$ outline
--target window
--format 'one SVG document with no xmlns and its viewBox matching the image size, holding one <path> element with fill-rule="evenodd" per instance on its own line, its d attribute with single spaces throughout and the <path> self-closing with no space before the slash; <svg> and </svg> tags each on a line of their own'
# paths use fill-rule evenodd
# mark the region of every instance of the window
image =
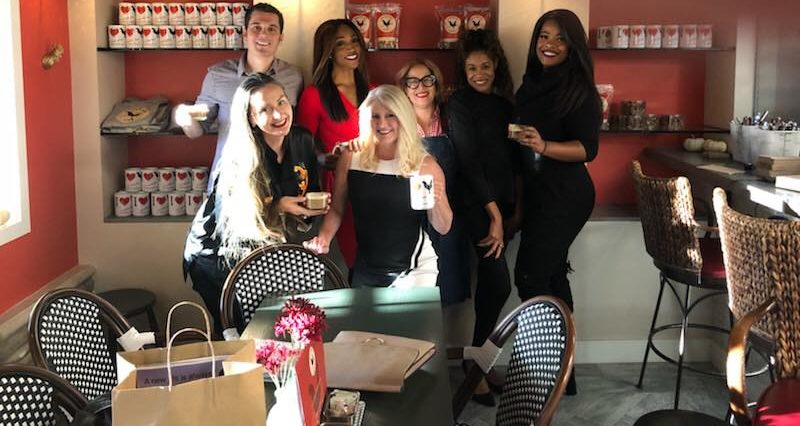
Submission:
<svg viewBox="0 0 800 426">
<path fill-rule="evenodd" d="M 19 9 L 19 0 L 0 1 L 0 79 L 3 83 L 0 87 L 0 128 L 3 134 L 0 143 L 0 222 L 7 218 L 6 222 L 0 226 L 0 244 L 4 244 L 30 232 L 25 126 L 20 30 Z"/>
</svg>

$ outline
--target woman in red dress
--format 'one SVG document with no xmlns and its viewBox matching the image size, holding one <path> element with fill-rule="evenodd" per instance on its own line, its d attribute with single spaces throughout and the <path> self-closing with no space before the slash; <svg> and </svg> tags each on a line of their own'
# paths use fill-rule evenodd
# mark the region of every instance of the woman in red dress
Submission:
<svg viewBox="0 0 800 426">
<path fill-rule="evenodd" d="M 321 23 L 314 36 L 313 84 L 305 88 L 297 106 L 297 123 L 308 129 L 318 142 L 319 160 L 321 166 L 325 168 L 323 179 L 323 186 L 327 192 L 333 190 L 334 171 L 341 149 L 350 149 L 349 143 L 355 140 L 359 134 L 358 107 L 368 94 L 369 88 L 366 60 L 367 47 L 362 35 L 355 25 L 347 19 L 333 19 Z M 352 267 L 355 255 L 356 245 L 351 213 L 348 207 L 337 235 L 339 246 L 348 266 Z"/>
</svg>

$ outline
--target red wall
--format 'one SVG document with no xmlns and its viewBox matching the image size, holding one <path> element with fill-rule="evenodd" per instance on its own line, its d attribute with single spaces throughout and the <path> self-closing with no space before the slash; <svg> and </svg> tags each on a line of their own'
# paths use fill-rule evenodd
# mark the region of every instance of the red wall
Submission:
<svg viewBox="0 0 800 426">
<path fill-rule="evenodd" d="M 42 0 L 38 1 L 20 1 L 27 149 L 31 228 L 31 233 L 0 247 L 0 263 L 3 291 L 0 301 L 0 312 L 5 311 L 19 301 L 77 264 L 77 249 L 70 64 L 67 2 L 62 0 Z M 60 62 L 46 72 L 41 65 L 41 59 L 52 43 L 61 43 L 66 51 Z"/>
<path fill-rule="evenodd" d="M 682 51 L 596 51 L 592 52 L 595 67 L 596 83 L 613 83 L 615 90 L 611 107 L 612 114 L 619 114 L 619 100 L 641 99 L 647 101 L 647 111 L 657 114 L 683 114 L 687 128 L 702 127 L 703 121 L 705 78 L 705 53 Z M 620 24 L 714 24 L 715 35 L 732 31 L 735 24 L 735 8 L 726 0 L 709 0 L 701 2 L 684 0 L 667 2 L 660 0 L 591 0 L 590 5 L 590 41 L 594 47 L 596 27 Z M 588 165 L 597 189 L 597 205 L 635 204 L 635 196 L 629 171 L 631 161 L 640 157 L 644 148 L 651 146 L 678 146 L 687 135 L 661 135 L 604 133 L 601 137 L 598 157 Z M 645 173 L 662 175 L 669 174 L 662 166 L 645 162 Z M 715 47 L 730 47 L 721 45 L 716 36 Z"/>
</svg>

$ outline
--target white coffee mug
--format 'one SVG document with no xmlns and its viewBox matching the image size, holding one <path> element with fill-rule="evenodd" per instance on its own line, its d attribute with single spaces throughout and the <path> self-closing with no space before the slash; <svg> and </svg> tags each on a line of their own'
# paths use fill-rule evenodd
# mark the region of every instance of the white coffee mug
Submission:
<svg viewBox="0 0 800 426">
<path fill-rule="evenodd" d="M 142 191 L 141 168 L 135 167 L 125 168 L 123 179 L 124 177 L 124 187 L 126 192 L 134 193 Z"/>
<path fill-rule="evenodd" d="M 169 16 L 168 7 L 167 3 L 151 3 L 152 17 L 152 25 L 160 26 L 161 25 L 169 25 Z"/>
<path fill-rule="evenodd" d="M 198 3 L 183 3 L 185 25 L 200 25 L 200 12 Z"/>
<path fill-rule="evenodd" d="M 154 167 L 146 167 L 142 169 L 141 173 L 142 185 L 142 191 L 147 192 L 153 192 L 158 191 L 159 180 L 158 177 L 158 169 Z"/>
<path fill-rule="evenodd" d="M 186 213 L 189 215 L 195 215 L 198 211 L 204 200 L 203 193 L 199 191 L 194 191 L 186 193 Z"/>
<path fill-rule="evenodd" d="M 192 190 L 192 169 L 189 167 L 180 167 L 175 171 L 176 183 L 176 191 L 187 192 Z"/>
<path fill-rule="evenodd" d="M 124 25 L 108 25 L 108 43 L 110 48 L 117 49 L 122 49 L 126 48 L 126 33 Z"/>
<path fill-rule="evenodd" d="M 232 4 L 225 2 L 217 2 L 216 5 L 216 25 L 233 25 L 232 8 Z"/>
<path fill-rule="evenodd" d="M 201 166 L 192 168 L 192 191 L 206 191 L 208 184 L 209 175 L 209 171 L 208 167 Z"/>
<path fill-rule="evenodd" d="M 129 25 L 125 27 L 125 33 L 126 49 L 141 49 L 143 46 L 142 31 L 142 27 L 138 25 Z"/>
<path fill-rule="evenodd" d="M 168 214 L 169 205 L 168 202 L 168 194 L 160 192 L 151 192 L 151 212 L 152 216 L 164 216 Z"/>
<path fill-rule="evenodd" d="M 148 49 L 156 49 L 160 47 L 159 32 L 159 27 L 152 25 L 146 25 L 142 27 L 143 48 Z"/>
<path fill-rule="evenodd" d="M 152 25 L 152 8 L 150 3 L 139 2 L 135 3 L 136 17 L 135 19 L 136 25 Z"/>
<path fill-rule="evenodd" d="M 434 190 L 434 184 L 433 175 L 414 175 L 409 178 L 410 188 L 411 208 L 414 210 L 428 210 L 434 207 L 435 203 Z"/>
<path fill-rule="evenodd" d="M 175 186 L 176 182 L 175 175 L 175 168 L 171 167 L 163 167 L 158 169 L 158 187 L 160 192 L 170 192 L 175 191 Z"/>
<path fill-rule="evenodd" d="M 120 217 L 126 217 L 131 216 L 132 212 L 132 203 L 131 194 L 127 192 L 123 191 L 119 191 L 114 194 L 114 208 L 115 216 Z"/>
<path fill-rule="evenodd" d="M 134 216 L 138 217 L 149 216 L 150 214 L 150 194 L 146 192 L 139 192 L 132 194 L 133 206 L 132 212 Z"/>
<path fill-rule="evenodd" d="M 182 216 L 186 214 L 186 210 L 185 193 L 181 192 L 170 192 L 168 195 L 168 212 L 169 216 Z"/>
<path fill-rule="evenodd" d="M 118 21 L 119 25 L 136 25 L 136 18 L 135 7 L 134 3 L 126 2 L 120 2 L 118 5 Z"/>
<path fill-rule="evenodd" d="M 208 47 L 212 49 L 226 49 L 225 36 L 225 27 L 216 25 L 208 27 Z"/>
</svg>

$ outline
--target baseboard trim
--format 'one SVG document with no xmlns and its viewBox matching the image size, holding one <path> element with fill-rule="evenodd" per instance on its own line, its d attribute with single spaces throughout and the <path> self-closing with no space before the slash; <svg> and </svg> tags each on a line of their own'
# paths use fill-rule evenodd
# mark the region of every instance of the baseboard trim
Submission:
<svg viewBox="0 0 800 426">
<path fill-rule="evenodd" d="M 77 265 L 71 269 L 45 285 L 0 315 L 0 342 L 4 342 L 0 349 L 0 363 L 30 363 L 27 338 L 27 328 L 30 312 L 36 302 L 46 293 L 61 288 L 79 288 L 92 291 L 94 284 L 93 279 L 95 268 L 89 265 Z"/>
<path fill-rule="evenodd" d="M 575 354 L 575 364 L 622 363 L 642 363 L 647 340 L 604 340 L 602 341 L 578 341 Z M 710 352 L 717 348 L 708 338 L 698 338 L 694 339 L 688 339 L 685 360 L 689 362 L 706 362 L 712 359 Z M 659 339 L 654 342 L 658 348 L 669 355 L 677 355 L 678 339 Z M 648 358 L 648 362 L 666 362 L 652 352 Z"/>
</svg>

